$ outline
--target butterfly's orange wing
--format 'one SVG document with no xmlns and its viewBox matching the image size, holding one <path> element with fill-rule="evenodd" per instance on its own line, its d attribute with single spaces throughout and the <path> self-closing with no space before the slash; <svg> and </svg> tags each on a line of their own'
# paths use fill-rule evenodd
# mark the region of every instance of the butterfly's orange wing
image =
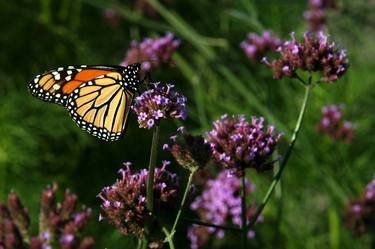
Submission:
<svg viewBox="0 0 375 249">
<path fill-rule="evenodd" d="M 138 83 L 140 82 L 138 75 L 140 69 L 138 63 L 127 67 L 107 66 L 75 66 L 63 67 L 45 73 L 41 75 L 37 75 L 29 85 L 29 89 L 33 96 L 48 102 L 56 103 L 65 106 L 78 126 L 95 136 L 106 141 L 112 141 L 120 138 L 124 134 L 132 100 Z"/>
<path fill-rule="evenodd" d="M 67 107 L 73 119 L 80 127 L 98 138 L 109 141 L 116 140 L 122 136 L 125 130 L 132 100 L 135 93 L 126 89 L 124 90 L 119 82 L 121 81 L 122 75 L 116 72 L 112 72 L 105 75 L 100 76 L 79 86 L 69 97 L 67 103 Z"/>
<path fill-rule="evenodd" d="M 29 89 L 32 95 L 36 97 L 45 101 L 65 105 L 68 97 L 71 93 L 83 83 L 93 79 L 99 76 L 112 72 L 118 68 L 108 67 L 92 66 L 90 67 L 83 65 L 77 66 L 60 67 L 56 70 L 52 70 L 45 73 L 41 75 L 37 75 L 29 85 Z"/>
</svg>

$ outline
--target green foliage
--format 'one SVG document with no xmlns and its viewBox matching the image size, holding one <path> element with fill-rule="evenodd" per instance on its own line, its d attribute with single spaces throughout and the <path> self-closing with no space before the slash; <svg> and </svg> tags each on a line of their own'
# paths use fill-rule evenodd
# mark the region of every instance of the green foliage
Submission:
<svg viewBox="0 0 375 249">
<path fill-rule="evenodd" d="M 131 117 L 127 135 L 120 142 L 104 143 L 84 133 L 71 121 L 67 112 L 62 107 L 37 101 L 27 91 L 27 82 L 36 74 L 60 65 L 79 64 L 119 64 L 132 40 L 172 31 L 184 42 L 174 57 L 177 67 L 160 70 L 153 78 L 174 83 L 189 99 L 189 119 L 186 126 L 196 132 L 205 132 L 210 129 L 212 121 L 224 113 L 252 115 L 262 115 L 279 130 L 285 133 L 284 144 L 278 153 L 283 153 L 297 117 L 303 91 L 299 85 L 288 80 L 274 81 L 267 67 L 249 62 L 238 45 L 249 32 L 259 32 L 266 28 L 286 39 L 290 31 L 302 32 L 307 28 L 302 16 L 308 2 L 295 0 L 286 2 L 275 0 L 260 1 L 202 0 L 171 1 L 167 6 L 156 0 L 148 1 L 159 15 L 154 19 L 132 8 L 128 1 L 85 0 L 81 1 L 22 0 L 17 2 L 3 0 L 0 4 L 0 15 L 3 21 L 0 27 L 0 197 L 3 201 L 9 189 L 16 189 L 33 214 L 37 214 L 39 194 L 43 186 L 54 181 L 59 182 L 61 188 L 68 187 L 79 195 L 81 201 L 94 209 L 94 214 L 98 215 L 98 201 L 95 194 L 115 179 L 115 173 L 123 161 L 130 160 L 138 167 L 146 167 L 151 139 L 151 132 L 138 129 L 135 117 Z M 257 227 L 258 232 L 251 248 L 332 248 L 370 248 L 371 237 L 355 238 L 343 228 L 340 220 L 344 204 L 348 199 L 359 195 L 374 173 L 375 149 L 375 116 L 371 114 L 375 107 L 375 93 L 373 71 L 375 67 L 375 52 L 373 24 L 375 5 L 367 1 L 339 1 L 339 9 L 329 14 L 328 30 L 336 41 L 348 50 L 351 65 L 348 73 L 336 83 L 330 85 L 324 84 L 314 90 L 310 107 L 297 144 L 282 180 L 283 206 L 281 219 L 278 224 L 277 199 L 273 199 L 264 212 L 265 222 Z M 314 127 L 320 116 L 320 107 L 332 103 L 345 103 L 347 117 L 358 125 L 354 141 L 351 145 L 338 143 L 316 133 Z M 135 248 L 133 238 L 125 238 L 108 225 L 96 222 L 96 216 L 89 229 L 97 241 L 96 248 Z M 272 173 L 259 175 L 252 171 L 250 177 L 257 185 L 256 199 L 262 198 L 272 177 Z M 112 26 L 102 17 L 103 10 L 114 6 L 121 16 L 120 26 Z M 188 248 L 184 226 L 178 230 L 176 248 Z M 175 125 L 163 124 L 161 137 L 166 138 L 174 133 Z M 173 165 L 171 170 L 178 171 Z"/>
</svg>

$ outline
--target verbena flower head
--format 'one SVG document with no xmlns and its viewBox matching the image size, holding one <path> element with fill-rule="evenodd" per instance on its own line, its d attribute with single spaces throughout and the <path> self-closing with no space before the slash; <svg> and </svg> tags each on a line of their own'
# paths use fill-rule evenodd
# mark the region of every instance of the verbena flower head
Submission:
<svg viewBox="0 0 375 249">
<path fill-rule="evenodd" d="M 278 38 L 273 36 L 271 32 L 272 31 L 265 31 L 260 35 L 259 35 L 255 33 L 249 33 L 246 40 L 242 41 L 240 44 L 240 46 L 243 50 L 249 59 L 251 59 L 253 62 L 258 61 L 263 58 L 268 51 L 275 51 L 281 44 L 281 40 Z"/>
<path fill-rule="evenodd" d="M 375 226 L 375 176 L 371 182 L 367 185 L 362 197 L 356 200 L 352 200 L 347 204 L 344 216 L 344 222 L 345 226 L 349 229 L 355 234 L 359 236 L 373 230 Z"/>
<path fill-rule="evenodd" d="M 189 207 L 196 212 L 202 221 L 223 226 L 231 224 L 242 226 L 241 211 L 241 181 L 239 177 L 231 172 L 231 170 L 224 170 L 216 177 L 218 178 L 208 180 L 202 194 L 195 199 Z M 211 227 L 207 227 L 203 228 L 198 226 L 192 226 L 188 232 L 188 236 L 192 243 L 191 248 L 196 249 L 197 248 L 207 241 L 205 232 L 209 234 L 214 235 L 218 238 L 223 238 L 225 234 L 224 230 Z M 246 195 L 249 197 L 255 190 L 255 185 L 251 183 L 246 178 L 245 187 Z M 247 206 L 247 222 L 254 214 L 254 205 Z M 253 238 L 255 234 L 253 230 L 249 230 L 248 237 Z"/>
<path fill-rule="evenodd" d="M 178 130 L 178 135 L 171 137 L 172 145 L 165 144 L 162 148 L 170 150 L 172 154 L 175 158 L 178 163 L 183 167 L 191 171 L 199 168 L 203 168 L 209 161 L 211 157 L 212 153 L 210 144 L 201 136 L 194 136 L 190 134 L 186 134 L 184 127 L 180 127 Z"/>
<path fill-rule="evenodd" d="M 210 142 L 214 157 L 218 162 L 222 163 L 225 167 L 235 169 L 238 173 L 242 173 L 244 169 L 250 167 L 255 168 L 258 172 L 270 169 L 273 164 L 268 161 L 282 135 L 279 133 L 274 134 L 274 127 L 270 125 L 265 127 L 263 118 L 252 117 L 251 122 L 247 122 L 243 115 L 229 117 L 228 115 L 223 115 L 220 119 L 214 122 L 214 129 L 208 133 L 207 140 Z"/>
<path fill-rule="evenodd" d="M 17 194 L 12 191 L 8 197 L 8 205 L 0 204 L 0 248 L 9 249 L 21 249 L 25 248 L 34 249 L 52 249 L 52 243 L 62 249 L 89 249 L 93 247 L 94 242 L 91 237 L 87 237 L 81 238 L 82 231 L 88 220 L 91 214 L 91 210 L 85 208 L 77 209 L 77 196 L 66 190 L 63 203 L 56 203 L 56 193 L 57 185 L 53 186 L 49 186 L 42 192 L 41 203 L 41 208 L 39 218 L 39 235 L 32 237 L 30 233 L 30 219 L 27 210 L 23 206 Z"/>
<path fill-rule="evenodd" d="M 355 125 L 349 121 L 343 120 L 343 111 L 344 105 L 327 105 L 329 106 L 324 106 L 321 110 L 322 117 L 320 121 L 316 126 L 317 131 L 320 133 L 325 134 L 336 140 L 341 140 L 347 143 L 351 143 L 354 137 L 355 129 Z"/>
<path fill-rule="evenodd" d="M 151 213 L 147 210 L 146 187 L 148 172 L 147 168 L 134 173 L 130 170 L 131 163 L 125 163 L 125 167 L 119 170 L 120 178 L 111 186 L 104 188 L 98 196 L 102 201 L 100 220 L 106 220 L 117 228 L 123 234 L 128 235 L 143 236 L 145 226 L 150 217 Z M 166 166 L 170 163 L 164 160 L 162 168 L 155 168 L 154 183 L 154 202 L 155 215 L 159 215 L 164 211 L 171 210 L 174 204 L 178 187 L 178 176 L 166 170 Z"/>
<path fill-rule="evenodd" d="M 309 0 L 309 8 L 308 10 L 304 12 L 304 18 L 307 22 L 309 26 L 309 30 L 313 32 L 317 32 L 323 30 L 326 23 L 326 11 L 329 9 L 334 9 L 337 7 L 336 4 L 336 0 Z"/>
<path fill-rule="evenodd" d="M 135 103 L 132 107 L 138 117 L 139 128 L 145 128 L 149 129 L 153 127 L 159 120 L 172 118 L 179 119 L 185 119 L 187 116 L 186 97 L 173 90 L 174 85 L 168 84 L 164 85 L 159 83 L 153 83 L 150 90 L 146 91 L 141 95 L 135 99 Z"/>
<path fill-rule="evenodd" d="M 140 43 L 132 41 L 130 50 L 129 49 L 125 58 L 121 65 L 126 66 L 130 64 L 137 63 L 141 63 L 142 70 L 147 71 L 158 68 L 164 64 L 169 64 L 173 53 L 180 45 L 181 41 L 178 39 L 176 39 L 172 33 L 167 33 L 165 36 L 153 39 L 154 38 L 147 38 Z"/>
<path fill-rule="evenodd" d="M 329 83 L 335 81 L 345 73 L 348 67 L 348 61 L 345 50 L 337 48 L 336 42 L 329 43 L 329 37 L 322 32 L 316 34 L 307 32 L 303 34 L 304 39 L 303 42 L 299 42 L 295 37 L 294 33 L 290 34 L 292 39 L 283 43 L 276 51 L 280 54 L 280 58 L 269 62 L 267 58 L 263 58 L 263 62 L 271 68 L 272 68 L 274 72 L 273 74 L 274 78 L 279 79 L 285 76 L 288 77 L 297 77 L 297 70 L 307 71 L 312 73 L 317 72 L 321 73 L 320 81 Z"/>
</svg>

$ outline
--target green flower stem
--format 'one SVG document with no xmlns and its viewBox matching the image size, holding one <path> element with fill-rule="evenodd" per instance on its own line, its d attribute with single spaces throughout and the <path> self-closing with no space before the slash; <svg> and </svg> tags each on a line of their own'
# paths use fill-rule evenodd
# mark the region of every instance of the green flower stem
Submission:
<svg viewBox="0 0 375 249">
<path fill-rule="evenodd" d="M 142 244 L 141 248 L 143 249 L 147 249 L 148 247 L 148 240 L 147 236 L 144 236 L 142 240 Z"/>
<path fill-rule="evenodd" d="M 268 202 L 272 194 L 279 182 L 281 178 L 283 172 L 290 156 L 293 150 L 294 146 L 299 134 L 303 120 L 307 107 L 307 105 L 311 91 L 312 87 L 311 80 L 311 76 L 308 82 L 305 87 L 305 92 L 303 102 L 300 111 L 298 119 L 289 145 L 284 157 L 280 164 L 280 169 L 276 174 L 266 194 L 261 203 L 257 208 L 256 214 L 254 216 L 250 221 L 248 227 L 251 228 L 255 223 L 262 212 L 264 208 Z"/>
<path fill-rule="evenodd" d="M 280 228 L 282 220 L 283 204 L 283 191 L 282 187 L 283 183 L 281 179 L 280 180 L 275 189 L 275 195 L 277 206 L 276 216 L 275 229 L 274 244 L 279 244 L 280 238 Z M 277 163 L 274 168 L 274 175 L 276 175 L 280 168 L 280 164 L 278 160 Z"/>
<path fill-rule="evenodd" d="M 248 230 L 247 221 L 246 215 L 247 217 L 246 206 L 246 187 L 245 183 L 246 173 L 245 169 L 243 167 L 243 174 L 241 178 L 241 187 L 242 191 L 241 198 L 241 210 L 242 226 L 241 247 L 242 249 L 246 249 L 247 247 L 247 234 Z"/>
<path fill-rule="evenodd" d="M 200 221 L 198 220 L 182 217 L 181 220 L 194 224 L 200 225 L 202 226 L 211 227 L 219 229 L 231 231 L 240 232 L 243 230 L 236 227 L 232 227 L 217 225 Z"/>
<path fill-rule="evenodd" d="M 153 195 L 154 175 L 154 171 L 156 163 L 157 157 L 157 153 L 160 128 L 159 125 L 155 125 L 155 127 L 153 133 L 153 134 L 150 157 L 148 170 L 147 185 L 147 208 L 152 214 L 153 210 L 154 197 Z"/>
<path fill-rule="evenodd" d="M 168 242 L 170 249 L 175 249 L 171 233 L 164 227 L 162 227 L 162 229 L 164 233 L 166 236 L 166 238 Z"/>
<path fill-rule="evenodd" d="M 142 248 L 142 239 L 140 238 L 138 238 L 137 245 L 138 246 L 135 248 L 140 249 Z"/>
<path fill-rule="evenodd" d="M 195 173 L 198 168 L 197 167 L 193 169 L 192 169 L 189 175 L 189 177 L 186 186 L 183 196 L 182 200 L 181 201 L 179 209 L 174 222 L 171 232 L 171 238 L 169 239 L 173 239 L 174 234 L 182 212 L 183 207 L 184 207 L 187 196 L 188 193 L 192 182 L 193 177 Z"/>
</svg>

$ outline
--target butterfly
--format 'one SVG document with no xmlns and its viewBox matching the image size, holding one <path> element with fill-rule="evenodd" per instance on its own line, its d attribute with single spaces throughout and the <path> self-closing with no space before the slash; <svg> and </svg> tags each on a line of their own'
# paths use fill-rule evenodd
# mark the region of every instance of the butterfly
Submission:
<svg viewBox="0 0 375 249">
<path fill-rule="evenodd" d="M 61 67 L 36 76 L 28 85 L 29 90 L 32 95 L 42 100 L 64 106 L 78 126 L 92 135 L 106 141 L 116 141 L 124 135 L 132 101 L 138 89 L 139 84 L 145 80 L 141 79 L 142 73 L 141 64 L 133 64 L 125 67 L 121 66 L 89 66 L 85 65 Z"/>
</svg>

